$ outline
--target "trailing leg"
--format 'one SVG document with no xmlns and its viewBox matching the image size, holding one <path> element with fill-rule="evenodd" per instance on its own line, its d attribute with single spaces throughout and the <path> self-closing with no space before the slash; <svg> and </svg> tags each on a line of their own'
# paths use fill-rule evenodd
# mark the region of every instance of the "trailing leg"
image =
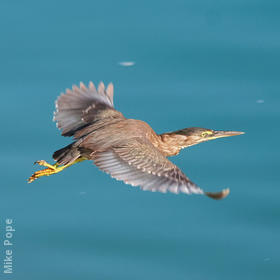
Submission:
<svg viewBox="0 0 280 280">
<path fill-rule="evenodd" d="M 86 158 L 82 157 L 80 157 L 74 161 L 65 165 L 60 165 L 57 163 L 56 163 L 52 165 L 43 160 L 37 161 L 33 164 L 37 164 L 48 168 L 41 170 L 37 171 L 28 179 L 28 183 L 30 183 L 42 176 L 47 176 L 58 173 L 71 166 L 79 162 L 86 160 Z"/>
</svg>

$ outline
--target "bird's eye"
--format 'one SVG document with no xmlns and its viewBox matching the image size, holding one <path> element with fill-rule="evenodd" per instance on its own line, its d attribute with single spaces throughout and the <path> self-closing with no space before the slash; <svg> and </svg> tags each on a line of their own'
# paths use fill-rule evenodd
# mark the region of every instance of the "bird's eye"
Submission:
<svg viewBox="0 0 280 280">
<path fill-rule="evenodd" d="M 211 131 L 205 131 L 201 133 L 201 137 L 204 138 L 209 136 L 213 134 Z"/>
</svg>

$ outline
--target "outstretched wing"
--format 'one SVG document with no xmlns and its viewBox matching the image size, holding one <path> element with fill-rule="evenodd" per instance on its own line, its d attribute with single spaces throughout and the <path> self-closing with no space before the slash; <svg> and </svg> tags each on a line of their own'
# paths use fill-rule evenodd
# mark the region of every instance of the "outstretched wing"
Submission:
<svg viewBox="0 0 280 280">
<path fill-rule="evenodd" d="M 227 195 L 224 191 L 217 193 L 209 193 L 205 192 L 193 183 L 189 179 L 180 169 L 165 157 L 150 143 L 144 139 L 136 138 L 127 143 L 120 144 L 106 151 L 93 153 L 92 158 L 95 164 L 102 170 L 111 175 L 115 179 L 124 181 L 126 184 L 130 184 L 133 186 L 139 186 L 144 190 L 167 192 L 193 194 L 205 194 L 215 199 L 219 199 L 224 197 Z"/>
<path fill-rule="evenodd" d="M 92 82 L 90 82 L 88 88 L 82 83 L 80 83 L 80 88 L 74 85 L 71 90 L 67 89 L 65 94 L 61 94 L 56 101 L 56 109 L 53 120 L 57 122 L 57 127 L 62 130 L 62 136 L 72 136 L 80 129 L 88 125 L 104 119 L 109 119 L 124 118 L 122 114 L 114 109 L 113 100 L 113 85 L 111 82 L 106 89 L 102 81 L 99 85 L 97 90 Z"/>
</svg>

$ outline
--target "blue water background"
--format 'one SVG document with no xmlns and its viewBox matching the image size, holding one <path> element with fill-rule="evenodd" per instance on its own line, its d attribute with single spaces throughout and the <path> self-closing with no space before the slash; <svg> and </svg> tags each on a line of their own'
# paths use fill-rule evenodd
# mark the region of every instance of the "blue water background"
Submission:
<svg viewBox="0 0 280 280">
<path fill-rule="evenodd" d="M 221 0 L 157 1 L 11 1 L 2 0 L 0 6 L 0 48 L 1 140 L 0 235 L 3 244 L 5 218 L 13 218 L 16 229 L 14 237 L 14 274 L 9 276 L 0 271 L 0 278 L 21 280 L 156 279 L 195 280 L 280 279 L 280 152 L 279 148 L 280 94 L 280 1 Z M 53 152 L 72 141 L 62 137 L 52 121 L 55 98 L 73 83 L 95 81 L 113 82 L 115 86 L 115 106 L 127 117 L 145 120 L 159 133 L 192 126 L 245 131 L 246 135 L 212 141 L 182 151 L 180 155 L 172 159 L 191 179 L 204 189 L 213 191 L 228 187 L 232 190 L 230 196 L 222 201 L 214 201 L 205 197 L 144 192 L 114 180 L 94 167 L 91 162 L 84 162 L 56 175 L 27 184 L 26 179 L 37 169 L 32 165 L 35 160 L 42 159 L 50 161 Z M 134 61 L 135 65 L 128 67 L 119 65 L 123 61 Z M 4 257 L 3 245 L 1 251 L 1 264 Z"/>
</svg>

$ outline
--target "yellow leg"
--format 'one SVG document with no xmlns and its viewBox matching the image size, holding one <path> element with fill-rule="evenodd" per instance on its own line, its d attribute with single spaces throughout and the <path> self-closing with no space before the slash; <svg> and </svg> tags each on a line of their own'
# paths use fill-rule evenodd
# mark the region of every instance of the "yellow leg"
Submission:
<svg viewBox="0 0 280 280">
<path fill-rule="evenodd" d="M 60 172 L 66 168 L 71 166 L 79 162 L 86 160 L 87 159 L 82 157 L 80 158 L 79 158 L 73 162 L 68 164 L 59 166 L 58 163 L 56 163 L 52 165 L 43 160 L 37 161 L 33 164 L 36 164 L 47 167 L 46 169 L 41 170 L 37 171 L 28 179 L 28 183 L 30 183 L 34 181 L 36 179 L 43 176 L 47 176 Z"/>
<path fill-rule="evenodd" d="M 52 165 L 47 163 L 45 160 L 40 160 L 33 163 L 36 164 L 47 167 L 51 169 L 56 169 L 59 165 L 56 163 Z"/>
</svg>

